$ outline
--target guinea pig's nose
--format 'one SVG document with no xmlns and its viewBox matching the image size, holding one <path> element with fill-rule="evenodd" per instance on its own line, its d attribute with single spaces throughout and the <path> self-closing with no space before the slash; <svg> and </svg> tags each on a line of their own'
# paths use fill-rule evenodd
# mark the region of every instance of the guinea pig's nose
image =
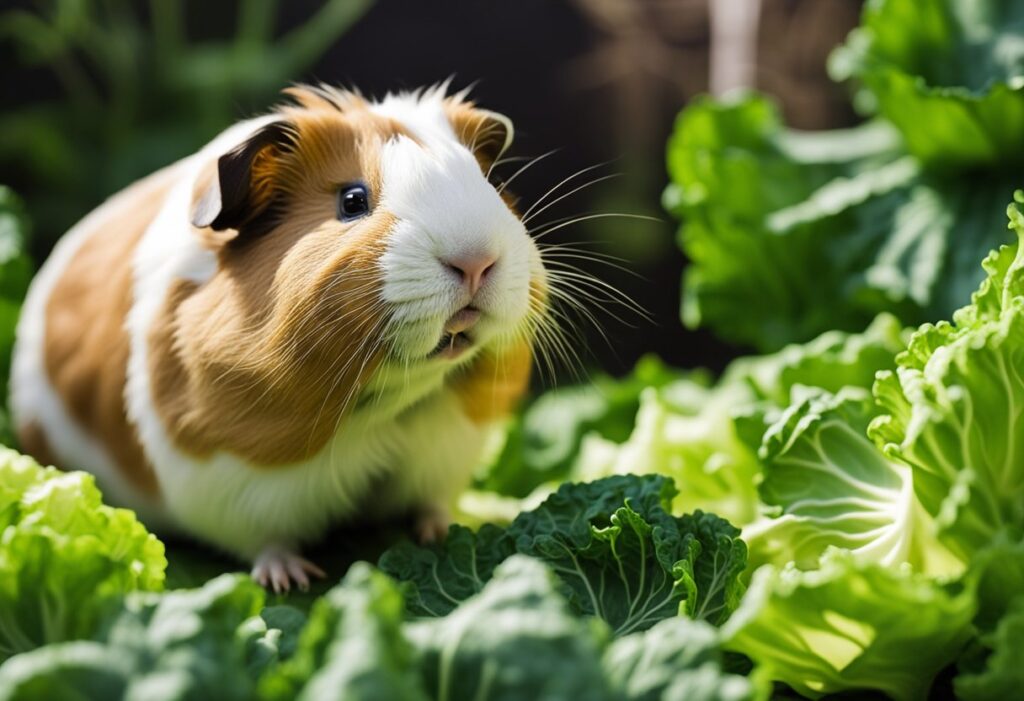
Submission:
<svg viewBox="0 0 1024 701">
<path fill-rule="evenodd" d="M 459 277 L 463 285 L 467 287 L 470 295 L 475 295 L 482 285 L 497 260 L 496 256 L 484 253 L 458 256 L 446 259 L 442 262 Z"/>
</svg>

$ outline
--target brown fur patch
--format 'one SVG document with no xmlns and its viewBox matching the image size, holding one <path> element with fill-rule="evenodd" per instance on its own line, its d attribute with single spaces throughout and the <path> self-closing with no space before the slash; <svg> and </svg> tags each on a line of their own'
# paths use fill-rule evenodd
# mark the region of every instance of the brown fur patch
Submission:
<svg viewBox="0 0 1024 701">
<path fill-rule="evenodd" d="M 472 102 L 450 100 L 446 100 L 445 111 L 458 140 L 469 148 L 486 174 L 505 148 L 508 135 L 507 126 L 490 113 L 476 108 Z"/>
<path fill-rule="evenodd" d="M 467 367 L 465 371 L 453 378 L 452 386 L 467 416 L 475 423 L 482 425 L 507 416 L 515 407 L 528 388 L 532 359 L 531 349 L 527 342 L 522 341 L 502 350 L 486 350 Z"/>
<path fill-rule="evenodd" d="M 124 396 L 130 339 L 124 325 L 132 303 L 133 272 L 131 262 L 137 243 L 160 207 L 172 182 L 162 172 L 132 187 L 136 191 L 126 193 L 132 205 L 119 208 L 97 225 L 80 247 L 54 287 L 47 305 L 45 335 L 45 364 L 52 385 L 75 421 L 101 442 L 131 483 L 149 495 L 158 492 L 156 479 L 141 447 L 134 427 L 127 418 Z M 21 439 L 31 441 L 32 437 L 22 432 Z"/>
<path fill-rule="evenodd" d="M 25 453 L 33 457 L 42 465 L 56 465 L 56 459 L 50 447 L 45 431 L 39 423 L 33 421 L 20 426 L 18 430 L 20 449 Z"/>
<path fill-rule="evenodd" d="M 385 312 L 379 301 L 382 281 L 377 265 L 395 218 L 383 209 L 347 225 L 336 220 L 336 199 L 339 184 L 365 181 L 374 201 L 380 193 L 379 151 L 384 141 L 397 133 L 393 122 L 362 111 L 283 108 L 282 113 L 299 134 L 288 151 L 267 151 L 253 166 L 253 178 L 261 183 L 257 197 L 274 197 L 282 206 L 281 223 L 265 234 L 247 241 L 244 228 L 232 244 L 221 247 L 217 273 L 200 287 L 181 281 L 170 293 L 150 338 L 150 361 L 155 405 L 176 445 L 185 452 L 202 458 L 222 449 L 261 466 L 285 465 L 311 457 L 325 445 L 379 363 Z"/>
</svg>

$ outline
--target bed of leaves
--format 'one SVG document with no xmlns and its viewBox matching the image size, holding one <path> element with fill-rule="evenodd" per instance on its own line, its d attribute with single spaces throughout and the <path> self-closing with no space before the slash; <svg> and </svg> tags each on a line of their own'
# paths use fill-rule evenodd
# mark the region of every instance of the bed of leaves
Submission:
<svg viewBox="0 0 1024 701">
<path fill-rule="evenodd" d="M 605 378 L 543 394 L 517 415 L 460 505 L 461 521 L 440 546 L 420 547 L 405 539 L 403 529 L 332 533 L 316 556 L 332 576 L 309 594 L 270 598 L 231 562 L 191 544 L 158 541 L 128 511 L 106 507 L 90 476 L 44 468 L 13 451 L 0 453 L 0 699 L 721 699 L 859 698 L 1001 700 L 1017 696 L 1024 674 L 1024 193 L 1010 207 L 1024 157 L 1024 5 L 996 0 L 871 0 L 861 26 L 833 56 L 833 75 L 852 81 L 858 106 L 874 116 L 854 130 L 809 134 L 785 130 L 771 101 L 756 95 L 696 102 L 683 110 L 669 148 L 668 208 L 682 217 L 680 243 L 692 261 L 686 271 L 683 318 L 765 353 L 735 360 L 718 379 L 644 359 L 627 378 Z M 0 190 L 0 354 L 9 353 L 11 322 L 28 278 L 22 219 L 13 196 Z"/>
</svg>

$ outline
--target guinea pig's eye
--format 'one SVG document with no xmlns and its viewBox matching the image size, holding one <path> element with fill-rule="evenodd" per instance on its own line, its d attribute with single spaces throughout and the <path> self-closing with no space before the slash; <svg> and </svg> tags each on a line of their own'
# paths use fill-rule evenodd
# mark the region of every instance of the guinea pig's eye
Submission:
<svg viewBox="0 0 1024 701">
<path fill-rule="evenodd" d="M 338 193 L 338 218 L 344 222 L 350 221 L 368 214 L 370 210 L 369 196 L 366 186 L 361 184 L 354 184 L 341 187 Z"/>
</svg>

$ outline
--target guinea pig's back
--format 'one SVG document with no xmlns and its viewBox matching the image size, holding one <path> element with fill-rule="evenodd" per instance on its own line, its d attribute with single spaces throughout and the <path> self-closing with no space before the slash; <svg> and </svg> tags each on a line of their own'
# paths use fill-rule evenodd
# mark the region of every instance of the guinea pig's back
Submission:
<svg viewBox="0 0 1024 701">
<path fill-rule="evenodd" d="M 182 166 L 178 163 L 145 178 L 112 197 L 70 230 L 59 242 L 33 281 L 19 319 L 13 359 L 10 402 L 22 448 L 42 462 L 68 469 L 82 469 L 94 473 L 105 493 L 115 502 L 153 513 L 158 502 L 157 483 L 126 414 L 124 394 L 130 340 L 124 323 L 133 301 L 133 258 L 137 244 L 162 205 Z"/>
</svg>

